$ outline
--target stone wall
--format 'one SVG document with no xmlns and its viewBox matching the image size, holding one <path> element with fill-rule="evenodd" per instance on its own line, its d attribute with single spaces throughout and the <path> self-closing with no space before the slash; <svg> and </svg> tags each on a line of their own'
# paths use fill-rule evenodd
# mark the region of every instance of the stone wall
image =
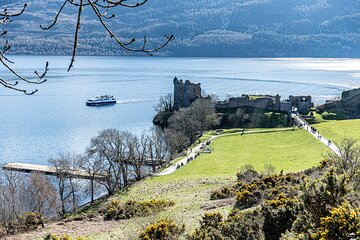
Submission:
<svg viewBox="0 0 360 240">
<path fill-rule="evenodd" d="M 292 110 L 292 104 L 289 102 L 281 102 L 280 104 L 279 111 L 284 112 L 288 112 Z"/>
<path fill-rule="evenodd" d="M 265 95 L 252 97 L 248 95 L 242 95 L 241 97 L 231 98 L 225 101 L 218 102 L 216 105 L 216 109 L 220 110 L 233 108 L 246 107 L 251 107 L 260 109 L 264 110 L 284 112 L 288 112 L 292 110 L 293 107 L 296 107 L 301 114 L 307 114 L 311 109 L 313 105 L 311 101 L 311 96 L 290 96 L 286 101 L 281 101 L 281 97 L 279 95 L 273 96 Z"/>
<path fill-rule="evenodd" d="M 239 108 L 237 107 L 252 107 L 267 110 L 269 107 L 273 102 L 273 98 L 269 97 L 266 96 L 254 99 L 249 99 L 251 98 L 247 95 L 242 95 L 241 97 L 231 98 L 225 101 L 218 102 L 216 105 L 216 109 Z"/>
</svg>

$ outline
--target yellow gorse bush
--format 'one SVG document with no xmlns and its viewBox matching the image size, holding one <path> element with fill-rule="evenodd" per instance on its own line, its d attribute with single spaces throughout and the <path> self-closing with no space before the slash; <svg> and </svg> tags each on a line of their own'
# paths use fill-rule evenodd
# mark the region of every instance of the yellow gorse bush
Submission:
<svg viewBox="0 0 360 240">
<path fill-rule="evenodd" d="M 338 207 L 332 209 L 329 215 L 321 218 L 321 225 L 315 234 L 313 234 L 312 238 L 322 240 L 333 239 L 348 238 L 350 234 L 354 234 L 356 236 L 360 236 L 360 208 L 352 209 L 351 208 L 348 203 L 344 202 L 343 204 Z"/>
</svg>

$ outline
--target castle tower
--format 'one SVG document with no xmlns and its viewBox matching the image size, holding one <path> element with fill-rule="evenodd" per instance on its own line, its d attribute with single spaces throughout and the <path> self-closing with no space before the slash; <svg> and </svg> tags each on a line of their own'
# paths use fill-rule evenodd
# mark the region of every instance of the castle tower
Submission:
<svg viewBox="0 0 360 240">
<path fill-rule="evenodd" d="M 275 97 L 275 106 L 274 107 L 276 111 L 280 111 L 281 109 L 280 105 L 282 104 L 280 104 L 281 98 L 281 97 L 278 93 Z"/>
<path fill-rule="evenodd" d="M 192 102 L 197 98 L 201 98 L 201 88 L 200 83 L 196 84 L 192 83 L 188 80 L 184 81 L 175 77 L 173 81 L 174 87 L 174 94 L 173 92 L 174 98 L 174 109 L 178 110 L 177 109 L 189 107 Z"/>
<path fill-rule="evenodd" d="M 182 107 L 182 101 L 184 94 L 184 85 L 183 80 L 179 80 L 176 76 L 173 81 L 174 86 L 174 90 L 173 94 L 174 98 L 174 109 L 176 109 L 176 110 Z"/>
</svg>

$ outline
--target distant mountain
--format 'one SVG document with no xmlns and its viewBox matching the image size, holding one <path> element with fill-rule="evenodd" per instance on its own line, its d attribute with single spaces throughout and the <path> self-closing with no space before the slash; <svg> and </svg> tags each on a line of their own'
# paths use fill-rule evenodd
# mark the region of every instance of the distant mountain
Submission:
<svg viewBox="0 0 360 240">
<path fill-rule="evenodd" d="M 153 44 L 159 43 L 164 34 L 174 34 L 177 39 L 158 55 L 183 56 L 229 56 L 252 57 L 360 57 L 360 0 L 218 0 L 195 0 L 189 1 L 151 0 L 142 7 L 131 9 L 120 8 L 115 10 L 116 18 L 109 23 L 117 35 L 126 38 L 133 37 L 142 38 L 145 34 Z M 56 0 L 29 0 L 30 6 L 24 14 L 5 26 L 9 31 L 9 37 L 13 44 L 13 52 L 20 54 L 44 54 L 59 55 L 70 54 L 72 45 L 76 11 L 74 7 L 68 6 L 60 18 L 57 26 L 48 31 L 40 30 L 39 25 L 49 24 L 60 7 L 62 1 Z M 84 10 L 84 20 L 82 24 L 79 53 L 86 55 L 117 55 L 130 54 L 123 51 L 113 40 L 109 39 L 89 7 Z M 0 6 L 9 8 L 14 4 L 12 0 L 0 1 Z"/>
</svg>

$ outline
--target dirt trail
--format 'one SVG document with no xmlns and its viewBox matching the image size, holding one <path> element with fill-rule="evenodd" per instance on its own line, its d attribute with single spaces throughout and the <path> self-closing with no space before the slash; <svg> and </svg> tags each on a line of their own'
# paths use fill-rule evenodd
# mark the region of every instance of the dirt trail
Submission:
<svg viewBox="0 0 360 240">
<path fill-rule="evenodd" d="M 105 221 L 100 217 L 89 220 L 85 220 L 65 222 L 65 221 L 56 222 L 45 224 L 45 228 L 39 228 L 38 230 L 16 235 L 3 237 L 0 239 L 9 240 L 24 240 L 41 239 L 47 235 L 51 233 L 57 235 L 69 235 L 73 237 L 78 236 L 85 236 L 90 234 L 93 235 L 97 233 L 103 233 L 114 229 L 119 226 L 119 221 Z"/>
</svg>

